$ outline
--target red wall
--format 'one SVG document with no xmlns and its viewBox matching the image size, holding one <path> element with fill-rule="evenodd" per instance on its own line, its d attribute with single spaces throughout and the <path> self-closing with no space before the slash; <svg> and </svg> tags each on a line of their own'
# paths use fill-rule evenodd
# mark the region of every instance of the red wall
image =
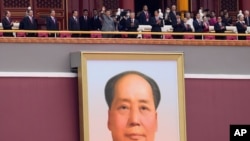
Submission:
<svg viewBox="0 0 250 141">
<path fill-rule="evenodd" d="M 250 1 L 248 0 L 239 0 L 239 5 L 241 10 L 250 10 Z"/>
<path fill-rule="evenodd" d="M 77 78 L 0 78 L 0 141 L 56 141 L 79 141 L 78 102 Z M 249 110 L 250 104 L 250 80 L 213 80 L 191 79 L 186 79 L 186 102 L 187 124 L 187 131 L 188 141 L 229 141 L 229 124 L 250 124 L 250 114 Z"/>
<path fill-rule="evenodd" d="M 78 118 L 78 113 L 77 80 L 68 78 L 0 78 L 0 141 L 79 141 Z"/>
<path fill-rule="evenodd" d="M 120 8 L 125 9 L 131 9 L 129 10 L 134 11 L 135 6 L 134 5 L 134 0 L 120 0 Z"/>
<path fill-rule="evenodd" d="M 249 110 L 250 104 L 250 80 L 206 80 L 190 79 L 186 79 L 186 102 L 187 124 L 187 131 L 188 141 L 229 141 L 229 124 L 250 124 L 250 114 Z"/>
</svg>

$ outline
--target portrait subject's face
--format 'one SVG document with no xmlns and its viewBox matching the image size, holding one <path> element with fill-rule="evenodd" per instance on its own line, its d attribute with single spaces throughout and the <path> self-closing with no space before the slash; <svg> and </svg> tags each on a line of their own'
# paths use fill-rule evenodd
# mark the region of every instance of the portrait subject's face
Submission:
<svg viewBox="0 0 250 141">
<path fill-rule="evenodd" d="M 130 74 L 125 76 L 118 80 L 115 86 L 114 93 L 114 98 L 111 106 L 109 110 L 108 127 L 112 134 L 113 141 L 154 141 L 155 133 L 157 129 L 157 115 L 154 103 L 153 94 L 152 89 L 150 85 L 146 80 L 139 76 L 135 74 Z"/>
</svg>

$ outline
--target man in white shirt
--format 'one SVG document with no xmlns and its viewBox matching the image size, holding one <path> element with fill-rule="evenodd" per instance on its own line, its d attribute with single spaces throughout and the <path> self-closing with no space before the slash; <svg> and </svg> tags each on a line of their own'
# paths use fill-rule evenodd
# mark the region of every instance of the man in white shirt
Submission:
<svg viewBox="0 0 250 141">
<path fill-rule="evenodd" d="M 185 16 L 187 20 L 186 24 L 188 24 L 191 28 L 193 33 L 194 31 L 193 22 L 193 18 L 191 18 L 191 16 L 190 12 L 187 12 L 185 15 Z"/>
</svg>

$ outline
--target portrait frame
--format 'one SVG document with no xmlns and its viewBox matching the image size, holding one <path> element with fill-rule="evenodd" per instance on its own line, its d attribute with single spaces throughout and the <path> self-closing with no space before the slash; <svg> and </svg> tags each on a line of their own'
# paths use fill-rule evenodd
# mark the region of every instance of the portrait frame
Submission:
<svg viewBox="0 0 250 141">
<path fill-rule="evenodd" d="M 90 62 L 95 61 L 108 62 L 112 61 L 116 62 L 123 61 L 151 61 L 162 62 L 160 61 L 167 62 L 174 62 L 176 65 L 176 70 L 177 94 L 176 98 L 178 106 L 177 105 L 178 121 L 178 131 L 179 139 L 176 141 L 187 141 L 186 130 L 186 116 L 185 95 L 184 72 L 184 55 L 181 51 L 180 53 L 176 52 L 170 53 L 172 52 L 81 52 L 76 55 L 72 55 L 71 59 L 71 63 L 77 59 L 78 65 L 72 65 L 77 68 L 78 76 L 79 101 L 79 111 L 80 141 L 92 141 L 90 134 L 90 128 L 89 124 L 92 117 L 90 117 L 89 104 L 94 101 L 89 101 L 89 95 L 88 93 L 90 88 L 89 83 L 91 78 L 88 76 L 90 72 L 88 70 Z M 163 140 L 168 140 L 167 138 Z"/>
</svg>

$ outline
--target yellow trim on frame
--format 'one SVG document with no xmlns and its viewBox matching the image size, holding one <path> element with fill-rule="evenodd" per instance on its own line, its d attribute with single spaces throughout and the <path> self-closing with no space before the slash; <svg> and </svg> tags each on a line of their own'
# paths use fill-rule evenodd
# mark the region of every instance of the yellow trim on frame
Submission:
<svg viewBox="0 0 250 141">
<path fill-rule="evenodd" d="M 90 60 L 144 60 L 157 60 L 161 61 L 164 60 L 169 61 L 173 61 L 173 60 L 177 62 L 178 93 L 179 118 L 179 125 L 180 141 L 187 141 L 186 130 L 186 119 L 185 96 L 184 73 L 184 54 L 182 53 L 156 52 L 155 53 L 149 52 L 81 52 L 81 65 L 78 69 L 78 73 L 79 95 L 79 109 L 80 117 L 79 115 L 80 121 L 80 141 L 90 141 L 89 138 L 89 119 L 88 114 L 89 116 L 88 105 L 88 82 L 87 61 Z"/>
</svg>

